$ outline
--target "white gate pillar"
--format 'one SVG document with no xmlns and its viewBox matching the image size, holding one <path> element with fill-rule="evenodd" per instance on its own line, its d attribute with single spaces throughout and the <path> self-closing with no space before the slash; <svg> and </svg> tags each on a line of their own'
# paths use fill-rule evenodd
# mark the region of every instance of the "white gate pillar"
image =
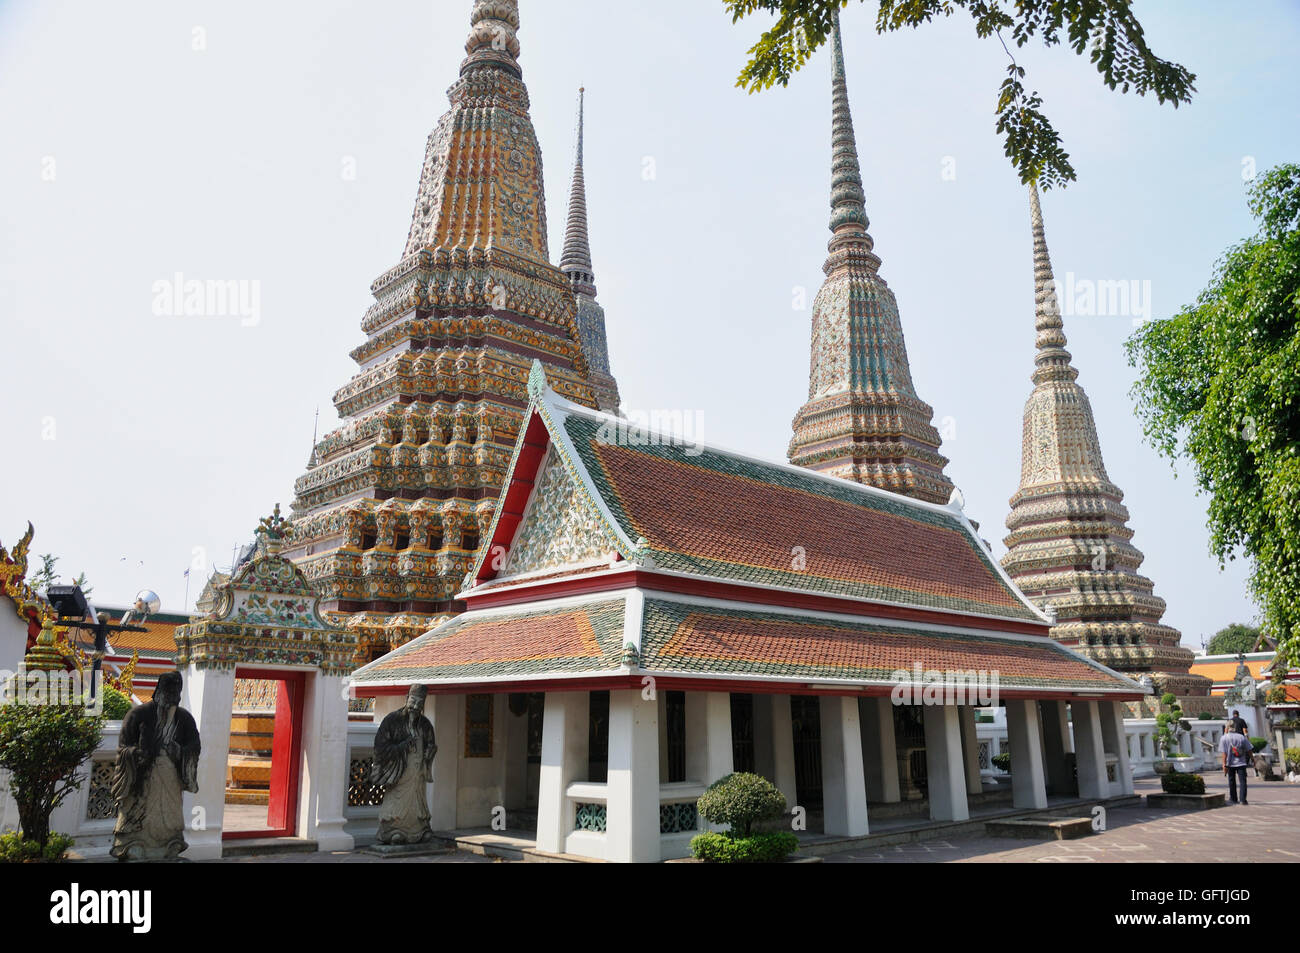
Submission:
<svg viewBox="0 0 1300 953">
<path fill-rule="evenodd" d="M 182 856 L 191 860 L 219 859 L 222 855 L 222 841 L 231 723 L 234 700 L 235 674 L 233 668 L 198 668 L 188 665 L 183 672 L 183 706 L 193 715 L 199 730 L 201 749 L 197 773 L 198 793 L 185 793 L 183 801 L 187 829 L 185 837 L 189 846 Z"/>
</svg>

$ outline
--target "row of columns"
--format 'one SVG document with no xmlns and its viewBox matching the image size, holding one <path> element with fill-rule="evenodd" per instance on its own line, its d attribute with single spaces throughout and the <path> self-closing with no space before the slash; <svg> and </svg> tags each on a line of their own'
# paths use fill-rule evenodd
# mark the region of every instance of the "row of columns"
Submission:
<svg viewBox="0 0 1300 953">
<path fill-rule="evenodd" d="M 868 802 L 895 802 L 901 799 L 892 703 L 888 697 L 822 696 L 819 702 L 824 831 L 830 835 L 859 836 L 869 833 Z M 660 780 L 666 775 L 663 700 L 629 690 L 610 692 L 606 816 L 607 859 L 626 861 L 658 860 Z M 585 780 L 588 752 L 588 693 L 547 694 L 541 756 L 537 841 L 539 849 L 560 853 L 573 827 L 566 791 L 572 783 Z M 1067 754 L 1071 747 L 1065 701 L 1008 700 L 1005 705 L 1012 763 L 1012 801 L 1018 809 L 1046 808 L 1048 790 L 1065 791 L 1069 785 Z M 922 706 L 930 814 L 937 822 L 969 819 L 968 792 L 982 790 L 973 707 Z M 1106 750 L 1117 754 L 1120 789 L 1132 791 L 1132 775 L 1123 746 L 1122 708 L 1116 703 L 1091 700 L 1072 701 L 1079 797 L 1108 797 Z M 723 693 L 685 693 L 687 778 L 707 784 L 733 771 L 730 695 Z M 798 804 L 791 700 L 789 695 L 758 695 L 755 699 L 756 770 L 773 780 L 792 807 Z M 435 803 L 435 827 L 444 814 Z"/>
</svg>

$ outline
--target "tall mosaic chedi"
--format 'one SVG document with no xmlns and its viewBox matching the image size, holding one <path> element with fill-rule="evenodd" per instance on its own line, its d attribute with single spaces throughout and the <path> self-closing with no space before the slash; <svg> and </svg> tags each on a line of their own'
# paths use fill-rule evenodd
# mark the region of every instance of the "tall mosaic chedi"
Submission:
<svg viewBox="0 0 1300 953">
<path fill-rule="evenodd" d="M 932 422 L 934 410 L 917 396 L 912 380 L 897 303 L 879 271 L 881 260 L 874 252 L 848 96 L 838 16 L 832 32 L 833 154 L 829 255 L 824 265 L 826 279 L 814 301 L 809 399 L 796 416 L 788 456 L 792 464 L 933 502 L 947 503 L 954 486 L 943 471 L 948 460 L 939 453 L 940 437 Z"/>
<path fill-rule="evenodd" d="M 1134 678 L 1150 675 L 1158 697 L 1148 698 L 1134 714 L 1151 713 L 1159 695 L 1170 691 L 1181 697 L 1188 715 L 1209 709 L 1209 679 L 1188 673 L 1194 653 L 1181 645 L 1179 631 L 1160 622 L 1167 604 L 1153 593 L 1153 582 L 1137 571 L 1145 557 L 1133 544 L 1122 492 L 1107 476 L 1090 403 L 1067 351 L 1037 189 L 1029 187 L 1034 257 L 1037 346 L 1032 392 L 1024 409 L 1021 482 L 1011 502 L 1003 567 L 1026 595 L 1055 617 L 1052 637 L 1097 661 Z"/>
<path fill-rule="evenodd" d="M 549 262 L 541 153 L 529 113 L 529 98 L 518 60 L 518 0 L 475 0 L 460 78 L 449 91 L 450 106 L 429 137 L 410 229 L 401 261 L 371 285 L 375 301 L 361 321 L 367 340 L 350 353 L 360 370 L 333 398 L 344 424 L 315 445 L 306 472 L 295 484 L 291 538 L 284 552 L 323 593 L 322 611 L 343 617 L 357 636 L 359 661 L 379 656 L 461 610 L 455 599 L 493 513 L 528 400 L 527 383 L 533 359 L 543 362 L 551 387 L 573 402 L 594 407 L 613 384 L 603 352 L 595 381 L 579 330 L 579 302 L 588 291 L 595 302 L 588 261 L 581 282 L 573 277 L 585 262 L 573 261 L 565 272 Z"/>
</svg>

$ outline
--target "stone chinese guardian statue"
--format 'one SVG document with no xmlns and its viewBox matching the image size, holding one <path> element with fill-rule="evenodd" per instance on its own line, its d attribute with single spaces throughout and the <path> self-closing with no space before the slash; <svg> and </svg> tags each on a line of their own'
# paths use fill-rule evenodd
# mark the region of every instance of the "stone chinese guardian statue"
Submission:
<svg viewBox="0 0 1300 953">
<path fill-rule="evenodd" d="M 381 844 L 416 844 L 433 838 L 425 786 L 432 781 L 432 762 L 437 750 L 433 725 L 423 713 L 428 688 L 423 685 L 411 686 L 405 707 L 389 714 L 382 721 L 375 738 L 375 783 L 385 786 L 386 791 L 380 812 L 380 823 L 377 838 Z"/>
<path fill-rule="evenodd" d="M 196 792 L 201 738 L 191 713 L 180 707 L 183 680 L 179 671 L 161 674 L 152 701 L 133 709 L 122 722 L 112 793 L 118 805 L 118 816 L 113 836 L 112 855 L 121 860 L 171 860 L 187 849 L 182 801 L 183 791 Z"/>
</svg>

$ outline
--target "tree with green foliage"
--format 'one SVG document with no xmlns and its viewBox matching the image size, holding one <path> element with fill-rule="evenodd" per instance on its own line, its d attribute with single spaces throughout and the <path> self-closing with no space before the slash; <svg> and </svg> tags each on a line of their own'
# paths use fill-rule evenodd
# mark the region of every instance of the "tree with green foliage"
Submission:
<svg viewBox="0 0 1300 953">
<path fill-rule="evenodd" d="M 1157 748 L 1167 757 L 1179 757 L 1179 744 L 1182 734 L 1182 720 L 1183 712 L 1174 693 L 1165 693 L 1161 698 L 1160 703 L 1163 710 L 1157 713 L 1155 718 L 1156 726 L 1155 739 Z"/>
<path fill-rule="evenodd" d="M 32 574 L 28 582 L 33 591 L 40 595 L 44 596 L 51 585 L 59 584 L 61 580 L 56 571 L 58 558 L 49 553 L 38 556 L 42 563 L 41 568 Z M 93 593 L 93 587 L 88 584 L 84 570 L 69 584 L 82 587 L 83 595 L 88 597 Z"/>
<path fill-rule="evenodd" d="M 1132 0 L 1018 0 L 1009 11 L 988 0 L 879 0 L 875 29 L 879 34 L 917 27 L 962 8 L 972 17 L 978 38 L 996 37 L 1011 58 L 996 101 L 997 131 L 1022 181 L 1047 189 L 1077 179 L 1056 129 L 1042 111 L 1042 100 L 1037 92 L 1025 92 L 1026 71 L 1016 63 L 1004 31 L 1017 49 L 1036 37 L 1048 48 L 1065 42 L 1076 55 L 1086 55 L 1108 88 L 1145 95 L 1152 92 L 1161 103 L 1169 102 L 1176 106 L 1190 102 L 1196 77 L 1185 68 L 1156 56 L 1146 42 L 1142 26 L 1130 9 Z M 737 85 L 753 93 L 788 81 L 831 36 L 835 14 L 851 0 L 723 0 L 734 22 L 759 12 L 776 16 L 776 22 L 749 51 L 750 59 L 739 75 Z"/>
<path fill-rule="evenodd" d="M 83 780 L 76 772 L 95 751 L 102 739 L 102 718 L 90 716 L 79 705 L 27 704 L 12 702 L 0 706 L 0 766 L 10 772 L 10 791 L 17 805 L 24 840 L 38 843 L 43 850 L 50 838 L 49 821 L 51 812 L 69 794 L 79 789 Z"/>
<path fill-rule="evenodd" d="M 1257 627 L 1239 623 L 1234 623 L 1220 630 L 1212 637 L 1207 646 L 1206 651 L 1208 655 L 1236 655 L 1253 651 L 1259 639 L 1260 631 Z"/>
<path fill-rule="evenodd" d="M 1172 461 L 1186 457 L 1193 465 L 1199 490 L 1207 494 L 1210 549 L 1222 564 L 1242 553 L 1252 562 L 1251 587 L 1264 610 L 1263 629 L 1278 642 L 1279 662 L 1300 665 L 1300 165 L 1284 164 L 1269 171 L 1250 184 L 1248 206 L 1259 223 L 1259 233 L 1230 248 L 1219 261 L 1209 285 L 1193 303 L 1169 319 L 1144 324 L 1127 343 L 1129 360 L 1140 372 L 1133 392 L 1148 442 Z"/>
</svg>

